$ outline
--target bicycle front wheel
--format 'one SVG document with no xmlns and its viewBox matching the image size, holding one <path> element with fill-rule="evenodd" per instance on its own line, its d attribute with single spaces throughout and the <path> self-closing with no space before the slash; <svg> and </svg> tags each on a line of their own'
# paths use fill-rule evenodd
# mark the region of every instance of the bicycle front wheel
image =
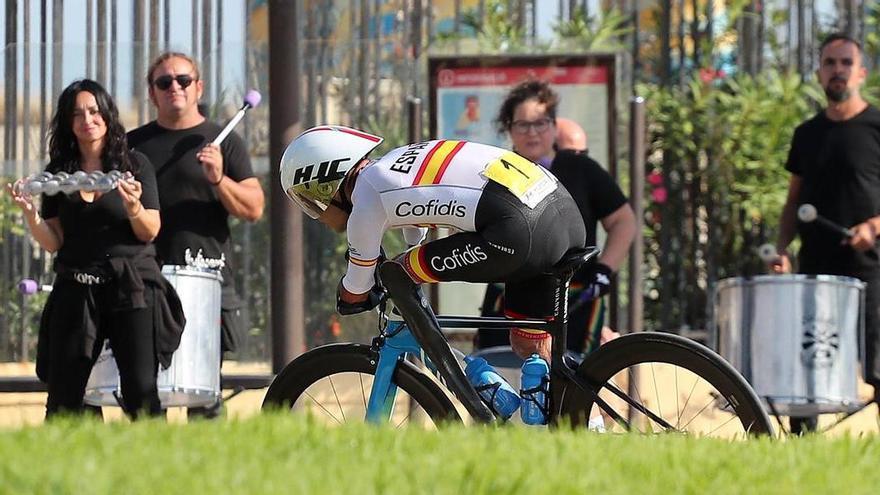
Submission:
<svg viewBox="0 0 880 495">
<path fill-rule="evenodd" d="M 368 346 L 359 344 L 330 344 L 312 350 L 302 355 L 287 365 L 271 384 L 262 405 L 262 409 L 283 409 L 295 414 L 307 414 L 327 424 L 339 424 L 364 421 L 379 355 Z M 391 425 L 395 427 L 414 425 L 431 428 L 441 422 L 461 420 L 453 403 L 436 382 L 412 363 L 400 361 L 393 375 L 393 380 L 398 388 L 390 419 Z"/>
<path fill-rule="evenodd" d="M 730 438 L 744 438 L 752 435 L 773 434 L 770 420 L 753 389 L 734 368 L 707 347 L 677 335 L 653 332 L 642 332 L 623 336 L 604 345 L 588 356 L 576 372 L 625 422 L 612 421 L 606 411 L 601 412 L 607 431 L 631 431 L 643 433 L 678 432 L 702 436 Z M 592 417 L 597 418 L 601 410 L 591 395 L 574 384 L 569 384 L 560 403 L 559 415 L 577 425 L 584 425 Z"/>
</svg>

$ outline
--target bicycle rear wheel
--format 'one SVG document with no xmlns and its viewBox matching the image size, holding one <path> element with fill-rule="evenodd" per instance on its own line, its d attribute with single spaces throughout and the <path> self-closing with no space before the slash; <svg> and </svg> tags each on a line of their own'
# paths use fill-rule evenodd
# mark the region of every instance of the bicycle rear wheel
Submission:
<svg viewBox="0 0 880 495">
<path fill-rule="evenodd" d="M 262 405 L 262 409 L 283 409 L 295 414 L 307 414 L 327 424 L 339 424 L 364 421 L 378 358 L 378 354 L 368 346 L 359 344 L 330 344 L 312 350 L 302 355 L 287 365 L 271 384 Z M 393 378 L 398 390 L 390 420 L 393 427 L 415 425 L 431 428 L 441 422 L 461 420 L 451 400 L 428 375 L 411 363 L 402 360 L 396 368 Z"/>
<path fill-rule="evenodd" d="M 606 431 L 616 432 L 631 431 L 648 434 L 662 432 L 678 432 L 702 436 L 730 438 L 743 438 L 753 435 L 772 434 L 773 430 L 769 417 L 751 387 L 734 368 L 707 347 L 677 335 L 652 332 L 644 332 L 623 336 L 604 345 L 587 357 L 577 370 L 577 375 L 586 381 L 611 408 L 628 421 L 628 425 L 611 421 L 604 411 Z M 594 402 L 592 395 L 583 391 L 575 384 L 568 384 L 560 402 L 559 415 L 577 425 L 586 425 L 589 418 L 599 413 L 599 408 Z"/>
</svg>

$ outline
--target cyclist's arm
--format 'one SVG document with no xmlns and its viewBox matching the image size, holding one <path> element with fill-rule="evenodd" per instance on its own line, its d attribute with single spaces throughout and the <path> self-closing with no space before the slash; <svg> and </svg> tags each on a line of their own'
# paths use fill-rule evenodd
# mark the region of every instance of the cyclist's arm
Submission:
<svg viewBox="0 0 880 495">
<path fill-rule="evenodd" d="M 382 237 L 387 227 L 386 215 L 378 194 L 367 181 L 358 181 L 352 194 L 353 210 L 347 222 L 347 230 L 349 250 L 349 259 L 347 271 L 342 281 L 340 292 L 345 300 L 349 301 L 346 295 L 365 295 L 374 286 L 374 274 L 381 252 L 381 243 Z"/>
</svg>

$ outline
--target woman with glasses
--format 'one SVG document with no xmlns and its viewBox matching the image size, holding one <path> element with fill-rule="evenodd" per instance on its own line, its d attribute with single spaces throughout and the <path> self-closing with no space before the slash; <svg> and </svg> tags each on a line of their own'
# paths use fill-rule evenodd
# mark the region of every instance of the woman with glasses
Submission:
<svg viewBox="0 0 880 495">
<path fill-rule="evenodd" d="M 604 325 L 604 306 L 602 297 L 609 292 L 612 277 L 622 264 L 634 237 L 636 226 L 635 216 L 624 195 L 614 180 L 600 165 L 581 150 L 557 150 L 555 144 L 557 137 L 557 108 L 560 98 L 547 82 L 527 79 L 511 89 L 502 103 L 496 122 L 499 133 L 508 133 L 516 152 L 532 161 L 548 168 L 568 190 L 578 205 L 585 224 L 587 246 L 597 245 L 596 225 L 600 223 L 608 234 L 598 262 L 587 265 L 573 278 L 570 296 L 570 317 L 567 348 L 575 353 L 586 353 L 598 346 L 601 340 L 613 337 L 614 333 Z M 483 305 L 483 315 L 496 315 L 503 306 L 501 302 L 503 295 L 499 286 L 489 286 Z M 507 344 L 505 334 L 491 331 L 479 331 L 476 346 L 483 348 Z"/>
<path fill-rule="evenodd" d="M 168 52 L 160 55 L 150 64 L 146 77 L 150 99 L 157 109 L 157 119 L 129 132 L 129 145 L 147 156 L 156 168 L 162 223 L 163 227 L 156 241 L 159 258 L 166 265 L 188 265 L 187 260 L 200 260 L 206 267 L 220 269 L 223 279 L 221 323 L 221 342 L 223 351 L 236 351 L 243 334 L 240 313 L 241 304 L 233 284 L 229 220 L 230 216 L 253 222 L 262 216 L 264 201 L 263 190 L 253 171 L 245 141 L 233 131 L 218 146 L 212 143 L 222 130 L 221 126 L 205 118 L 198 108 L 205 88 L 197 63 L 187 55 L 177 52 Z M 220 411 L 219 399 L 214 407 L 187 411 L 206 417 L 216 417 Z"/>
<path fill-rule="evenodd" d="M 89 376 L 105 339 L 109 339 L 119 369 L 123 407 L 133 420 L 143 413 L 157 416 L 161 411 L 157 388 L 157 370 L 160 363 L 167 367 L 182 334 L 183 318 L 175 292 L 161 276 L 152 242 L 160 229 L 159 203 L 154 170 L 144 155 L 129 150 L 116 105 L 104 88 L 95 81 L 84 79 L 70 84 L 60 95 L 50 131 L 49 144 L 50 162 L 46 168 L 48 173 L 89 174 L 118 172 L 124 174 L 116 187 L 105 192 L 77 190 L 68 194 L 42 195 L 39 215 L 36 205 L 16 187 L 10 188 L 15 202 L 21 209 L 34 239 L 46 250 L 56 254 L 53 267 L 57 277 L 42 315 L 38 346 L 37 371 L 39 378 L 48 383 L 47 419 L 59 413 L 80 413 L 84 410 L 83 397 Z"/>
</svg>

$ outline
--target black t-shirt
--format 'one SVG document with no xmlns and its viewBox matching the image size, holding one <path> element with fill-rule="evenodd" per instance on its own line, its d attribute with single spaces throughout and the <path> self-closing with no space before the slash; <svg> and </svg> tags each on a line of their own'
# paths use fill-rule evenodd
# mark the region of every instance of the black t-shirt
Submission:
<svg viewBox="0 0 880 495">
<path fill-rule="evenodd" d="M 586 233 L 586 246 L 596 246 L 596 237 L 597 223 L 627 203 L 627 199 L 611 175 L 594 160 L 585 154 L 564 150 L 558 152 L 551 164 L 550 170 L 560 181 L 569 192 L 577 204 L 583 217 Z"/>
<path fill-rule="evenodd" d="M 799 126 L 795 131 L 785 169 L 801 178 L 801 187 L 798 204 L 810 203 L 815 206 L 819 214 L 845 227 L 851 227 L 880 213 L 880 111 L 870 105 L 866 110 L 846 121 L 836 122 L 828 119 L 823 111 Z M 858 252 L 840 243 L 840 237 L 815 224 L 799 223 L 798 229 L 802 242 L 800 258 L 800 272 L 812 274 L 820 273 L 857 276 L 869 272 L 880 270 L 880 261 L 876 247 L 865 252 Z"/>
<path fill-rule="evenodd" d="M 202 166 L 196 157 L 197 153 L 220 133 L 222 127 L 207 121 L 189 129 L 177 130 L 165 129 L 153 121 L 128 133 L 128 141 L 131 146 L 146 155 L 155 166 L 160 200 L 162 227 L 156 241 L 159 256 L 164 264 L 185 265 L 185 249 L 190 248 L 192 256 L 196 256 L 200 249 L 205 258 L 218 259 L 225 254 L 227 268 L 230 264 L 228 212 L 221 202 L 215 190 L 205 177 Z M 224 171 L 225 175 L 237 182 L 254 176 L 246 145 L 240 136 L 232 131 L 221 144 Z"/>
<path fill-rule="evenodd" d="M 153 250 L 152 244 L 141 241 L 135 235 L 118 191 L 114 189 L 89 203 L 83 200 L 79 192 L 68 195 L 61 193 L 51 196 L 43 195 L 41 203 L 41 215 L 44 219 L 59 218 L 63 234 L 63 243 L 57 254 L 56 260 L 68 267 L 84 269 L 101 262 L 110 257 L 132 257 L 146 250 Z M 159 209 L 159 201 L 156 184 L 156 177 L 152 166 L 145 156 L 137 152 L 132 152 L 130 156 L 135 174 L 135 178 L 143 184 L 141 202 L 146 209 Z M 46 171 L 55 172 L 60 168 L 51 163 L 46 167 Z"/>
<path fill-rule="evenodd" d="M 611 175 L 597 162 L 585 154 L 567 150 L 557 152 L 549 169 L 569 192 L 575 201 L 582 215 L 585 227 L 586 237 L 585 246 L 595 246 L 597 242 L 597 225 L 599 221 L 614 212 L 626 203 L 627 199 Z M 574 276 L 573 281 L 582 281 L 586 267 Z"/>
</svg>

